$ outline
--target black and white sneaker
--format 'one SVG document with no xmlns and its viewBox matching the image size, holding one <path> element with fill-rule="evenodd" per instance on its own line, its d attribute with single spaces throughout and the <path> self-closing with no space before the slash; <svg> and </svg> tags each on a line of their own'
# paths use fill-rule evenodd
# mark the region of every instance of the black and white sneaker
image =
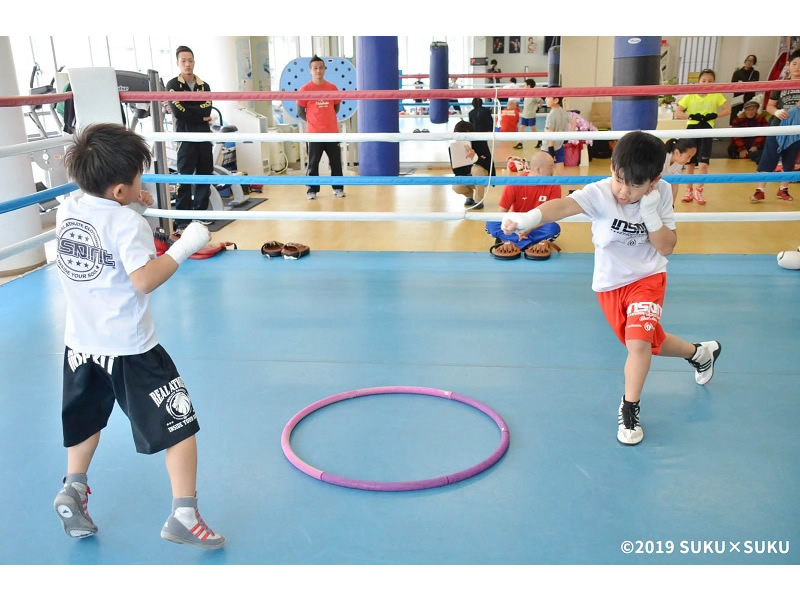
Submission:
<svg viewBox="0 0 800 600">
<path fill-rule="evenodd" d="M 642 441 L 644 434 L 639 419 L 640 403 L 635 403 L 627 402 L 623 396 L 618 413 L 618 428 L 617 437 L 619 442 L 626 445 L 636 445 Z"/>
<path fill-rule="evenodd" d="M 721 352 L 721 344 L 717 341 L 706 341 L 698 344 L 694 344 L 696 351 L 694 355 L 691 359 L 686 359 L 696 370 L 695 376 L 696 382 L 700 385 L 705 385 L 713 377 L 714 366 L 717 359 Z"/>
</svg>

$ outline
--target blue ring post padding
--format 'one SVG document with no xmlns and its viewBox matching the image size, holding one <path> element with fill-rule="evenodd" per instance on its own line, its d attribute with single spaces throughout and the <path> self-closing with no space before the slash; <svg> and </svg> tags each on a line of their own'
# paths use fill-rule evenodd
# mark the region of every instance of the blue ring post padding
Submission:
<svg viewBox="0 0 800 600">
<path fill-rule="evenodd" d="M 357 36 L 357 54 L 359 58 L 357 68 L 357 82 L 360 90 L 398 89 L 398 38 L 394 36 Z M 359 142 L 359 171 L 362 176 L 399 176 L 399 144 L 387 142 Z M 358 131 L 364 133 L 399 133 L 399 113 L 396 100 L 358 100 Z"/>
<path fill-rule="evenodd" d="M 614 40 L 614 57 L 613 86 L 629 85 L 656 85 L 660 83 L 660 62 L 661 36 L 616 36 Z M 658 118 L 658 96 L 650 97 L 612 97 L 611 125 L 613 130 L 621 131 L 632 130 L 656 130 Z"/>
<path fill-rule="evenodd" d="M 618 99 L 613 97 L 611 115 L 612 129 L 617 131 L 646 130 L 655 130 L 657 125 L 658 117 L 658 109 L 657 98 L 647 98 L 640 100 Z"/>
<path fill-rule="evenodd" d="M 449 52 L 447 42 L 433 42 L 430 46 L 430 89 L 448 89 L 448 85 L 449 73 L 448 69 L 449 59 Z M 449 99 L 431 99 L 430 104 L 429 114 L 431 122 L 437 124 L 447 123 L 449 119 Z"/>
<path fill-rule="evenodd" d="M 548 87 L 560 87 L 560 45 L 554 45 L 548 51 Z"/>
<path fill-rule="evenodd" d="M 322 57 L 326 65 L 325 80 L 336 85 L 339 90 L 356 90 L 356 71 L 351 62 L 344 58 L 336 57 Z M 280 83 L 280 90 L 295 92 L 311 80 L 309 64 L 312 57 L 298 57 L 288 63 L 281 74 Z M 336 119 L 340 122 L 349 118 L 356 112 L 357 104 L 355 100 L 343 100 L 340 104 Z M 282 100 L 281 102 L 284 108 L 294 119 L 298 120 L 296 100 Z"/>
</svg>

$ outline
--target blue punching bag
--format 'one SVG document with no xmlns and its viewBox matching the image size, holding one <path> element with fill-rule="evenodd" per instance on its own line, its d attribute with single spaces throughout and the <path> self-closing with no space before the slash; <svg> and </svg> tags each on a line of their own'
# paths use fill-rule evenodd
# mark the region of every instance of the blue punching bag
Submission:
<svg viewBox="0 0 800 600">
<path fill-rule="evenodd" d="M 449 61 L 448 50 L 448 46 L 446 42 L 432 42 L 430 48 L 430 89 L 448 89 L 449 72 L 448 67 Z M 449 99 L 431 99 L 429 115 L 432 123 L 447 123 L 449 118 Z"/>
<path fill-rule="evenodd" d="M 628 36 L 616 36 L 614 42 L 613 86 L 656 85 L 660 84 L 660 66 L 661 36 L 632 37 Z M 614 96 L 612 100 L 611 123 L 613 130 L 621 131 L 630 130 L 656 130 L 658 115 L 658 96 Z"/>
<path fill-rule="evenodd" d="M 398 67 L 398 38 L 394 36 L 359 36 L 356 40 L 356 55 L 358 59 L 356 69 L 358 90 L 395 90 L 399 88 Z M 380 176 L 399 176 L 399 144 L 392 142 L 359 142 L 359 175 Z M 357 114 L 358 131 L 365 133 L 399 133 L 399 114 L 397 100 L 359 100 Z"/>
<path fill-rule="evenodd" d="M 548 52 L 548 87 L 560 87 L 560 45 L 555 45 L 550 48 Z"/>
</svg>

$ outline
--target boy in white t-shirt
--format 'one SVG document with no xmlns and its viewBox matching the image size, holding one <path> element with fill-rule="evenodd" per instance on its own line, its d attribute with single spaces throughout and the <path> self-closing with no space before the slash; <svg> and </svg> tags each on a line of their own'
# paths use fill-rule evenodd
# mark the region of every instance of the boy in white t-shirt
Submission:
<svg viewBox="0 0 800 600">
<path fill-rule="evenodd" d="M 624 135 L 614 148 L 611 161 L 612 177 L 588 185 L 564 198 L 552 200 L 527 213 L 507 215 L 501 224 L 505 233 L 529 229 L 582 213 L 591 218 L 595 256 L 593 287 L 605 316 L 620 340 L 628 348 L 628 357 L 624 367 L 625 390 L 618 412 L 618 441 L 627 445 L 637 444 L 643 440 L 643 430 L 639 420 L 639 402 L 653 354 L 685 358 L 696 369 L 695 381 L 702 386 L 712 378 L 715 362 L 721 351 L 721 343 L 714 341 L 692 344 L 664 331 L 660 322 L 666 286 L 666 257 L 673 252 L 677 239 L 670 185 L 661 179 L 664 162 L 664 143 L 651 134 L 637 131 Z"/>
<path fill-rule="evenodd" d="M 151 151 L 142 137 L 118 124 L 94 124 L 79 132 L 65 154 L 66 170 L 85 195 L 65 198 L 56 212 L 57 264 L 67 306 L 63 374 L 62 426 L 68 471 L 53 505 L 67 534 L 75 538 L 92 537 L 98 530 L 88 513 L 87 471 L 116 401 L 130 420 L 136 451 L 147 455 L 166 450 L 166 465 L 172 488 L 172 511 L 161 531 L 161 538 L 209 549 L 222 548 L 226 539 L 206 526 L 197 509 L 196 486 L 197 454 L 195 435 L 199 428 L 188 392 L 171 358 L 159 343 L 149 308 L 149 294 L 170 278 L 185 259 L 208 243 L 210 237 L 206 226 L 191 222 L 163 256 L 156 258 L 153 235 L 145 218 L 132 205 L 142 208 L 153 204 L 152 196 L 141 188 L 141 174 L 151 163 Z"/>
</svg>

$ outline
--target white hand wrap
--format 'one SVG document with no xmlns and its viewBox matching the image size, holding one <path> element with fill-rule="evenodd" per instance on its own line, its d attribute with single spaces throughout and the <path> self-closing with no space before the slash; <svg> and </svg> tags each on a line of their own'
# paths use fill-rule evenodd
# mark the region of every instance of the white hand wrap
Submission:
<svg viewBox="0 0 800 600">
<path fill-rule="evenodd" d="M 502 220 L 502 229 L 507 235 L 516 231 L 527 231 L 537 226 L 542 220 L 542 214 L 540 208 L 536 208 L 526 213 L 510 213 Z"/>
<path fill-rule="evenodd" d="M 640 214 L 649 233 L 656 231 L 662 227 L 663 223 L 658 213 L 658 204 L 661 198 L 660 193 L 656 190 L 642 197 L 639 204 L 640 208 Z"/>
<path fill-rule="evenodd" d="M 166 254 L 170 255 L 178 265 L 181 265 L 188 257 L 207 245 L 210 240 L 210 235 L 207 227 L 196 222 L 192 222 L 182 233 L 180 239 L 175 242 L 167 249 Z"/>
</svg>

